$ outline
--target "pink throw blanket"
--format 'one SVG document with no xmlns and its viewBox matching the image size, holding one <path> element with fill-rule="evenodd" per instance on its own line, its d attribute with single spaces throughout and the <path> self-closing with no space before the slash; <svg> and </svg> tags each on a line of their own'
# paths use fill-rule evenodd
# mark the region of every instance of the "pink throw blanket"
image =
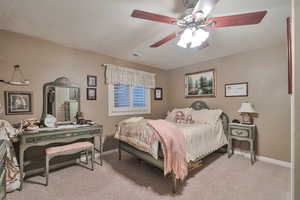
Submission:
<svg viewBox="0 0 300 200">
<path fill-rule="evenodd" d="M 180 129 L 173 124 L 167 121 L 163 120 L 148 120 L 148 124 L 154 129 L 161 143 L 164 155 L 164 173 L 165 175 L 172 171 L 175 174 L 177 179 L 183 180 L 188 173 L 186 158 L 186 149 L 185 138 L 183 134 Z"/>
</svg>

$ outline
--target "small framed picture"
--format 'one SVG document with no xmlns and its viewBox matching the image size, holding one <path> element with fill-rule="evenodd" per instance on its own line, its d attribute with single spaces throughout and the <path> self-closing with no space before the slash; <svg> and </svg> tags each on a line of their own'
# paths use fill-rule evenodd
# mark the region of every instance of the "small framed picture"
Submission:
<svg viewBox="0 0 300 200">
<path fill-rule="evenodd" d="M 5 91 L 5 101 L 6 115 L 19 115 L 32 114 L 32 93 L 23 91 L 22 92 L 10 91 Z"/>
<path fill-rule="evenodd" d="M 97 98 L 97 89 L 95 88 L 87 88 L 87 100 L 96 100 Z"/>
<path fill-rule="evenodd" d="M 248 83 L 246 82 L 242 82 L 244 83 L 237 83 L 225 84 L 225 97 L 247 97 L 248 95 Z"/>
<path fill-rule="evenodd" d="M 155 88 L 154 93 L 154 99 L 157 100 L 162 100 L 163 98 L 163 92 L 162 88 Z"/>
<path fill-rule="evenodd" d="M 90 87 L 97 87 L 97 76 L 88 75 L 87 78 L 87 86 Z"/>
</svg>

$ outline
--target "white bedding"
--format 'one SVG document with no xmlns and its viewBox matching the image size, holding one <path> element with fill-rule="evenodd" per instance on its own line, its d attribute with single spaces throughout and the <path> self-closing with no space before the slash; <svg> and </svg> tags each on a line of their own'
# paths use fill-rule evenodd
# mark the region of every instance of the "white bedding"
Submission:
<svg viewBox="0 0 300 200">
<path fill-rule="evenodd" d="M 184 134 L 186 142 L 187 154 L 187 162 L 194 161 L 198 158 L 200 158 L 216 150 L 224 145 L 228 143 L 226 136 L 225 136 L 221 120 L 218 120 L 215 126 L 208 124 L 176 124 L 176 125 Z"/>
<path fill-rule="evenodd" d="M 177 123 L 172 122 L 183 132 L 186 141 L 187 162 L 194 161 L 199 158 L 201 158 L 218 149 L 224 145 L 228 143 L 223 129 L 222 120 L 220 119 L 214 122 L 214 123 L 207 120 L 208 118 L 203 118 L 207 119 L 198 123 L 191 124 Z M 146 119 L 141 119 L 137 121 L 121 121 L 116 131 L 115 138 L 123 141 L 133 146 L 142 151 L 146 152 L 150 154 L 156 159 L 158 159 L 159 151 L 159 141 L 155 133 L 154 135 L 153 129 L 148 126 Z M 215 113 L 220 116 L 221 112 Z"/>
</svg>

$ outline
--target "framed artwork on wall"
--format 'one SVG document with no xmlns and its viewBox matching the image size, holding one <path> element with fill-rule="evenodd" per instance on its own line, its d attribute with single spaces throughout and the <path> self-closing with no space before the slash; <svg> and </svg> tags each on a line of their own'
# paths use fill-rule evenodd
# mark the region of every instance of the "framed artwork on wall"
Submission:
<svg viewBox="0 0 300 200">
<path fill-rule="evenodd" d="M 216 84 L 215 73 L 215 69 L 209 69 L 211 70 L 200 71 L 198 72 L 185 74 L 185 97 L 187 98 L 200 97 L 215 97 L 216 95 Z"/>
<path fill-rule="evenodd" d="M 32 93 L 30 92 L 20 91 L 22 92 L 12 91 L 5 91 L 5 103 L 6 115 L 21 115 L 32 114 Z"/>
<path fill-rule="evenodd" d="M 97 87 L 97 76 L 88 75 L 87 78 L 87 86 L 90 87 Z"/>
<path fill-rule="evenodd" d="M 96 88 L 87 88 L 87 100 L 96 100 L 97 98 L 97 92 Z"/>
<path fill-rule="evenodd" d="M 163 89 L 161 88 L 155 88 L 154 91 L 154 99 L 157 100 L 162 100 L 163 98 Z"/>
<path fill-rule="evenodd" d="M 247 97 L 248 95 L 248 84 L 247 82 L 243 82 L 241 83 L 237 83 L 225 84 L 225 97 Z"/>
</svg>

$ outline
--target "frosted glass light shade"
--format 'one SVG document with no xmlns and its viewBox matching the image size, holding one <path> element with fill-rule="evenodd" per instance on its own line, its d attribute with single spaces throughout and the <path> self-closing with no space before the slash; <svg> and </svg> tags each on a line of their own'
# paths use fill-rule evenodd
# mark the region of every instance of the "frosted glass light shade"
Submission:
<svg viewBox="0 0 300 200">
<path fill-rule="evenodd" d="M 257 112 L 254 107 L 250 102 L 245 102 L 247 103 L 242 103 L 240 109 L 237 111 L 240 113 L 257 113 Z"/>
</svg>

